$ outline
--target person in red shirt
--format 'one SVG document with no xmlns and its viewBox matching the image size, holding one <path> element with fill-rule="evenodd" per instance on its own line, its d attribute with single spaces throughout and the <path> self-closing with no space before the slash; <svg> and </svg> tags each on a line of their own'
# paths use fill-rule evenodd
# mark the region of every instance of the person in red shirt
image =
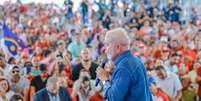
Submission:
<svg viewBox="0 0 201 101">
<path fill-rule="evenodd" d="M 103 97 L 101 96 L 99 92 L 96 92 L 94 95 L 89 98 L 89 101 L 105 101 Z"/>
</svg>

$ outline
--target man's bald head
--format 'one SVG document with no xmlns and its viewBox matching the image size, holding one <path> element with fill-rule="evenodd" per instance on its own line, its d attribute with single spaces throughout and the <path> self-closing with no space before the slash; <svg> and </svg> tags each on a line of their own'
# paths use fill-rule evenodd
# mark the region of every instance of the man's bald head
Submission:
<svg viewBox="0 0 201 101">
<path fill-rule="evenodd" d="M 118 28 L 111 30 L 106 33 L 105 40 L 106 43 L 110 43 L 120 45 L 129 46 L 130 44 L 130 39 L 125 29 L 121 28 Z"/>
</svg>

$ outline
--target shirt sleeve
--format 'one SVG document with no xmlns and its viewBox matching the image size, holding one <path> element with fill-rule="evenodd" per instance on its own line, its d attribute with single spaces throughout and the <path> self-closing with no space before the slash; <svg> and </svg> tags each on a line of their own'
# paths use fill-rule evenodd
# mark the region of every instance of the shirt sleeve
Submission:
<svg viewBox="0 0 201 101">
<path fill-rule="evenodd" d="M 24 87 L 25 89 L 29 88 L 30 82 L 28 79 L 24 79 Z"/>
<path fill-rule="evenodd" d="M 74 82 L 75 81 L 79 78 L 79 71 L 80 73 L 79 65 L 74 65 L 76 66 L 72 66 L 71 78 Z"/>
<path fill-rule="evenodd" d="M 30 86 L 34 86 L 35 88 L 36 82 L 35 84 L 36 80 L 35 79 L 37 78 L 33 78 L 31 81 Z"/>
<path fill-rule="evenodd" d="M 178 72 L 178 68 L 175 64 L 173 67 L 174 71 L 172 72 L 177 73 Z"/>
<path fill-rule="evenodd" d="M 77 82 L 76 80 L 73 86 L 73 91 L 79 92 L 77 91 L 79 91 L 79 87 L 80 83 L 77 79 Z"/>
<path fill-rule="evenodd" d="M 73 55 L 75 54 L 73 53 L 74 51 L 72 43 L 71 42 L 67 48 L 68 51 Z"/>
<path fill-rule="evenodd" d="M 182 86 L 178 76 L 175 76 L 175 83 L 174 81 L 175 85 L 175 90 L 178 91 L 182 89 Z"/>
<path fill-rule="evenodd" d="M 114 77 L 111 85 L 109 82 L 107 82 L 104 84 L 104 88 L 103 93 L 105 98 L 109 101 L 124 101 L 125 96 L 127 93 L 130 83 L 130 79 L 128 71 L 125 69 L 119 69 L 114 75 Z"/>
<path fill-rule="evenodd" d="M 32 101 L 40 101 L 37 96 L 35 93 L 32 99 Z"/>
</svg>

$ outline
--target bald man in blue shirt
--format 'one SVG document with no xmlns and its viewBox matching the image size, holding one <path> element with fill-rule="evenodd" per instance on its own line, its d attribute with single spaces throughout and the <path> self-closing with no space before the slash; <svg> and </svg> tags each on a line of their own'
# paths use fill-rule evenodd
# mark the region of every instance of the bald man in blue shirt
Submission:
<svg viewBox="0 0 201 101">
<path fill-rule="evenodd" d="M 103 82 L 104 88 L 104 98 L 108 101 L 152 101 L 152 98 L 150 90 L 149 90 L 147 78 L 146 71 L 143 64 L 139 59 L 132 55 L 131 51 L 130 50 L 130 43 L 129 38 L 126 31 L 122 28 L 117 28 L 107 32 L 105 38 L 105 44 L 106 52 L 108 59 L 112 61 L 114 63 L 115 67 L 111 77 L 111 80 L 109 80 L 109 74 L 102 68 L 97 68 L 96 72 L 99 79 Z"/>
</svg>

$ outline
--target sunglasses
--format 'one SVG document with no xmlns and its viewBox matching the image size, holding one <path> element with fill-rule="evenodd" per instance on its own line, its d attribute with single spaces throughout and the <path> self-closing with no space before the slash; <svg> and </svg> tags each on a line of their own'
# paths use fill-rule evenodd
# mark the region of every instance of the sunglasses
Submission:
<svg viewBox="0 0 201 101">
<path fill-rule="evenodd" d="M 60 46 L 65 45 L 63 43 L 59 43 L 58 46 Z"/>
<path fill-rule="evenodd" d="M 14 70 L 16 71 L 12 71 L 13 75 L 15 73 L 19 73 L 21 71 Z"/>
</svg>

